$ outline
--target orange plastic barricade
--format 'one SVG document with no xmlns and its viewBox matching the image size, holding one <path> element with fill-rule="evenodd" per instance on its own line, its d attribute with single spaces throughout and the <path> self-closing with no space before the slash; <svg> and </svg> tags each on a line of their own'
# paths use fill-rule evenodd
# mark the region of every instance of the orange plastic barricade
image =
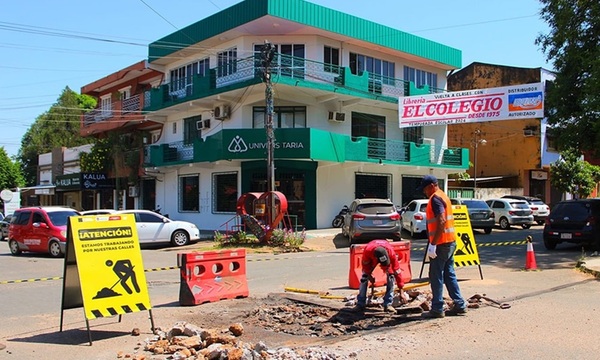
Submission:
<svg viewBox="0 0 600 360">
<path fill-rule="evenodd" d="M 181 280 L 180 284 L 179 301 L 180 305 L 195 305 L 227 299 L 248 297 L 249 293 L 246 276 L 246 254 L 245 249 L 236 249 L 232 250 L 181 253 L 178 254 L 178 264 Z"/>
<path fill-rule="evenodd" d="M 366 244 L 356 244 L 351 246 L 350 251 L 349 287 L 352 289 L 358 289 L 360 285 L 360 279 L 362 275 L 362 257 Z M 410 241 L 405 240 L 390 243 L 394 249 L 400 263 L 400 267 L 402 271 L 402 278 L 406 284 L 411 281 L 412 277 L 410 261 Z M 380 266 L 378 265 L 373 272 L 372 275 L 375 279 L 375 286 L 378 287 L 386 284 L 387 279 Z"/>
</svg>

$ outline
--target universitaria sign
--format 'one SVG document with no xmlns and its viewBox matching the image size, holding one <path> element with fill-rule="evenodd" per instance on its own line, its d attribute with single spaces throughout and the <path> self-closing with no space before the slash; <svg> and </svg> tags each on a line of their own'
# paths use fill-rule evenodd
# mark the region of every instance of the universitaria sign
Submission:
<svg viewBox="0 0 600 360">
<path fill-rule="evenodd" d="M 533 84 L 450 92 L 404 97 L 399 97 L 399 128 L 407 127 L 440 125 L 502 120 L 534 118 L 544 118 L 543 112 L 544 92 L 542 83 L 533 83 Z"/>
</svg>

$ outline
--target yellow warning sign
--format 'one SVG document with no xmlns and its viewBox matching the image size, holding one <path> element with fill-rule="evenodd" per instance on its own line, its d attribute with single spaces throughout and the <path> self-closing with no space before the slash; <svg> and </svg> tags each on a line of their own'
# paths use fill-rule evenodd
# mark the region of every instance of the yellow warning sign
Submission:
<svg viewBox="0 0 600 360">
<path fill-rule="evenodd" d="M 455 264 L 456 267 L 467 266 L 480 265 L 476 242 L 472 230 L 468 211 L 466 206 L 462 205 L 453 205 L 453 211 L 454 225 L 456 240 L 456 249 L 454 254 Z"/>
<path fill-rule="evenodd" d="M 79 216 L 70 218 L 70 229 L 73 241 L 72 243 L 79 275 L 79 281 L 86 319 L 91 319 L 119 315 L 132 312 L 147 310 L 151 308 L 147 287 L 144 269 L 134 215 L 130 214 L 112 214 L 104 215 Z"/>
</svg>

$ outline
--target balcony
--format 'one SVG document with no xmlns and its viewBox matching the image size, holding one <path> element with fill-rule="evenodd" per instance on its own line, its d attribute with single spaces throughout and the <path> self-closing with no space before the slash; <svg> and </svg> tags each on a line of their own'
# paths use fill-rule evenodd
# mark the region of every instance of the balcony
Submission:
<svg viewBox="0 0 600 360">
<path fill-rule="evenodd" d="M 365 98 L 376 99 L 394 104 L 398 102 L 398 97 L 432 92 L 439 89 L 417 88 L 413 84 L 403 80 L 383 76 L 366 72 L 356 75 L 351 73 L 350 68 L 333 65 L 287 55 L 278 54 L 273 60 L 271 70 L 272 78 L 280 85 L 297 86 Z M 202 76 L 198 75 L 185 78 L 175 79 L 147 92 L 146 96 L 150 101 L 144 103 L 144 111 L 157 111 L 178 104 L 199 99 L 233 90 L 240 89 L 262 82 L 263 69 L 261 65 L 260 55 L 245 58 L 211 69 L 208 75 Z"/>
<path fill-rule="evenodd" d="M 135 121 L 140 121 L 144 119 L 142 112 L 144 99 L 144 94 L 136 94 L 126 99 L 112 102 L 109 108 L 98 108 L 83 114 L 81 118 L 81 124 L 80 135 L 85 136 L 92 134 L 109 131 L 125 126 L 128 122 Z"/>
<path fill-rule="evenodd" d="M 443 148 L 425 144 L 421 145 L 397 140 L 375 139 L 363 137 L 353 138 L 349 136 L 316 129 L 299 128 L 295 129 L 275 129 L 276 147 L 274 153 L 275 159 L 288 159 L 335 162 L 341 163 L 350 161 L 383 164 L 450 168 L 459 170 L 467 170 L 469 156 L 467 148 Z M 193 145 L 186 145 L 182 142 L 148 146 L 145 152 L 144 167 L 156 167 L 193 163 L 213 162 L 221 160 L 251 160 L 266 159 L 266 134 L 264 129 L 225 129 L 204 139 L 196 139 Z"/>
</svg>

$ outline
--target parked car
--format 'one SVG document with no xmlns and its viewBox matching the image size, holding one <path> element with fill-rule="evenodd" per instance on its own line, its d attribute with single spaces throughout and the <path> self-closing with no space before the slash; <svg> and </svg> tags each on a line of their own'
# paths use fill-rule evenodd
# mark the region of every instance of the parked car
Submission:
<svg viewBox="0 0 600 360">
<path fill-rule="evenodd" d="M 509 229 L 511 225 L 521 225 L 524 229 L 528 229 L 532 225 L 534 220 L 531 209 L 526 201 L 513 199 L 503 198 L 505 199 L 493 199 L 485 200 L 495 214 L 495 218 L 501 229 Z"/>
<path fill-rule="evenodd" d="M 551 250 L 555 249 L 558 243 L 566 242 L 585 245 L 590 245 L 600 241 L 600 199 L 580 199 L 561 201 L 554 206 L 546 220 L 543 232 L 543 239 L 546 249 Z"/>
<path fill-rule="evenodd" d="M 345 214 L 344 223 L 342 227 L 342 234 L 350 239 L 350 244 L 354 244 L 360 240 L 385 239 L 401 240 L 401 231 L 400 216 L 391 200 L 374 198 L 354 199 L 349 207 L 349 211 Z"/>
<path fill-rule="evenodd" d="M 548 216 L 550 212 L 550 207 L 546 204 L 540 199 L 535 197 L 527 196 L 510 195 L 506 195 L 501 198 L 510 198 L 514 199 L 525 200 L 529 205 L 533 213 L 534 221 L 539 225 L 545 224 L 545 220 Z"/>
<path fill-rule="evenodd" d="M 426 237 L 427 232 L 426 215 L 426 209 L 429 199 L 417 199 L 413 200 L 407 204 L 401 215 L 401 219 L 402 227 L 410 233 L 412 238 L 421 237 Z"/>
<path fill-rule="evenodd" d="M 183 246 L 200 239 L 199 228 L 194 224 L 189 222 L 183 221 L 172 220 L 164 216 L 153 211 L 137 209 L 121 210 L 100 209 L 96 210 L 83 211 L 82 215 L 124 214 L 133 214 L 135 217 L 137 231 L 140 244 L 149 244 L 170 243 L 174 246 Z"/>
<path fill-rule="evenodd" d="M 483 229 L 486 234 L 490 234 L 495 224 L 495 214 L 486 202 L 480 199 L 467 199 L 463 198 L 457 199 L 452 198 L 450 202 L 454 205 L 465 205 L 467 208 L 472 229 Z"/>
<path fill-rule="evenodd" d="M 9 225 L 13 214 L 9 214 L 4 217 L 0 222 L 0 235 L 1 239 L 0 240 L 7 240 L 8 238 L 8 231 Z"/>
<path fill-rule="evenodd" d="M 50 206 L 48 207 L 29 207 L 17 209 L 14 213 L 9 227 L 8 244 L 12 255 L 19 255 L 22 251 L 48 253 L 53 257 L 59 257 L 64 256 L 66 248 L 66 230 L 69 217 L 80 215 L 77 211 L 71 208 Z"/>
</svg>

